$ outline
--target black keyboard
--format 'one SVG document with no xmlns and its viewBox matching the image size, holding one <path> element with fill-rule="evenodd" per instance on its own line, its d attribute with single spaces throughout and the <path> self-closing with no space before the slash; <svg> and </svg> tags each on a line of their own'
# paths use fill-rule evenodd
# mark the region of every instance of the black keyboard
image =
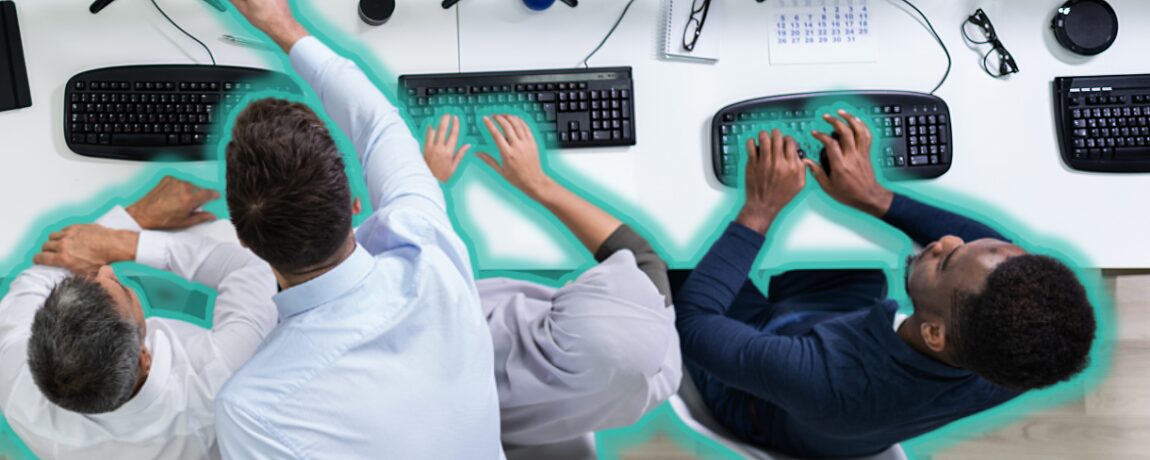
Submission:
<svg viewBox="0 0 1150 460">
<path fill-rule="evenodd" d="M 716 177 L 724 186 L 737 186 L 737 173 L 741 164 L 745 162 L 745 140 L 763 130 L 777 128 L 785 134 L 793 136 L 804 153 L 821 151 L 823 146 L 808 133 L 814 129 L 829 133 L 832 128 L 820 117 L 827 113 L 838 116 L 834 110 L 843 108 L 866 121 L 871 130 L 874 141 L 872 149 L 885 177 L 892 180 L 927 179 L 942 176 L 951 166 L 953 151 L 948 105 L 941 99 L 929 94 L 892 91 L 851 91 L 847 92 L 822 92 L 763 97 L 732 104 L 720 110 L 712 119 L 712 161 Z"/>
<path fill-rule="evenodd" d="M 67 84 L 65 95 L 64 133 L 68 147 L 77 154 L 93 157 L 135 160 L 209 160 L 220 135 L 215 130 L 219 116 L 226 114 L 249 92 L 271 90 L 299 93 L 298 86 L 284 74 L 259 69 L 223 66 L 191 65 L 148 65 L 101 68 L 83 72 L 71 78 Z"/>
<path fill-rule="evenodd" d="M 1060 77 L 1053 80 L 1055 115 L 1062 156 L 1067 166 L 1078 170 L 1104 172 L 1150 172 L 1150 74 L 1137 75 L 1076 77 Z"/>
<path fill-rule="evenodd" d="M 404 75 L 399 78 L 400 95 L 415 126 L 419 126 L 428 119 L 447 113 L 456 113 L 465 127 L 463 135 L 479 137 L 486 131 L 478 117 L 495 111 L 520 112 L 531 119 L 542 137 L 539 141 L 552 148 L 575 148 L 636 145 L 632 72 L 630 67 L 611 68 L 570 69 L 419 75 Z"/>
</svg>

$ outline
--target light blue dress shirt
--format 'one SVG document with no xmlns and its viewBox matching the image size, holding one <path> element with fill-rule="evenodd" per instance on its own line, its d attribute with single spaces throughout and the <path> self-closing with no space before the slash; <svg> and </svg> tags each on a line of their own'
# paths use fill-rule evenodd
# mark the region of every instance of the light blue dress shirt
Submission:
<svg viewBox="0 0 1150 460">
<path fill-rule="evenodd" d="M 246 365 L 221 389 L 216 401 L 218 438 L 223 455 L 230 458 L 434 459 L 501 459 L 499 406 L 493 374 L 493 344 L 481 309 L 467 250 L 448 220 L 441 190 L 423 160 L 419 146 L 395 108 L 351 61 L 338 56 L 311 36 L 296 43 L 289 54 L 294 67 L 317 92 L 329 117 L 352 139 L 363 166 L 375 212 L 356 232 L 358 245 L 351 256 L 328 273 L 275 295 L 281 322 Z"/>
</svg>

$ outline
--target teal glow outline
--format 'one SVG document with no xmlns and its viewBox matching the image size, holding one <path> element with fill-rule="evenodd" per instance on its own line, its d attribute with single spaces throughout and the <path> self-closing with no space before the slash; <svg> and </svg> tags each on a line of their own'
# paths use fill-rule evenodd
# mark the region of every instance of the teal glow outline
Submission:
<svg viewBox="0 0 1150 460">
<path fill-rule="evenodd" d="M 1059 258 L 1071 266 L 1083 281 L 1096 310 L 1099 337 L 1091 352 L 1092 362 L 1087 370 L 1069 382 L 1044 390 L 1030 393 L 1000 407 L 961 420 L 901 444 L 912 459 L 945 449 L 959 442 L 1019 420 L 1030 412 L 1068 402 L 1092 390 L 1108 375 L 1111 365 L 1110 342 L 1115 335 L 1113 305 L 1101 277 L 1077 267 L 1072 260 L 1091 260 L 1066 242 L 1048 237 L 1030 238 L 1024 248 Z M 672 267 L 686 267 L 695 265 L 741 205 L 743 173 L 739 172 L 740 188 L 727 190 L 726 199 L 701 219 L 715 223 L 711 230 L 702 230 L 683 247 L 665 248 L 659 241 L 674 241 L 667 234 L 642 223 L 657 221 L 650 214 L 600 186 L 595 181 L 550 160 L 550 155 L 541 147 L 541 159 L 549 175 L 590 202 L 622 218 L 646 236 Z M 579 265 L 560 280 L 573 279 L 595 262 L 574 236 L 542 206 L 526 198 L 483 164 L 481 174 L 463 173 L 476 159 L 467 157 L 444 191 L 450 207 L 462 197 L 467 184 L 489 187 L 502 199 L 520 208 L 567 253 L 563 265 Z M 616 459 L 628 448 L 642 443 L 659 433 L 667 434 L 679 446 L 702 446 L 704 458 L 738 458 L 735 454 L 686 427 L 665 402 L 632 426 L 596 432 L 596 444 L 603 459 Z M 0 289 L 4 296 L 12 279 L 30 265 L 31 257 L 50 232 L 71 224 L 91 222 L 102 213 L 90 213 L 92 209 L 108 209 L 113 204 L 129 204 L 151 188 L 121 185 L 110 187 L 85 204 L 65 205 L 35 220 L 31 228 L 46 230 L 31 233 L 24 246 L 0 262 L 0 267 L 11 267 Z M 831 221 L 848 223 L 854 231 L 896 254 L 905 254 L 914 248 L 909 239 L 860 212 L 839 205 L 823 193 L 808 174 L 808 186 L 784 212 L 768 236 L 767 247 L 781 234 L 786 234 L 794 220 L 786 217 L 806 209 L 802 202 Z M 321 18 L 317 5 L 292 2 L 293 14 L 320 40 L 361 67 L 368 78 L 395 103 L 410 130 L 417 126 L 406 113 L 405 101 L 396 96 L 397 80 L 375 57 L 371 51 Z M 988 223 L 1015 241 L 1022 241 L 1015 230 L 1029 228 L 982 202 L 928 182 L 903 183 L 882 181 L 892 190 L 933 205 L 942 204 L 942 197 L 949 198 L 943 207 Z M 345 159 L 354 196 L 370 205 L 361 168 L 353 146 L 322 109 L 318 96 L 291 68 L 288 55 L 278 52 L 268 59 L 269 67 L 285 70 L 305 92 L 302 97 L 286 97 L 310 105 L 328 125 Z M 854 253 L 872 254 L 872 250 L 802 251 L 803 261 L 770 265 L 770 272 L 807 268 L 874 268 L 879 265 L 886 270 L 892 294 L 903 293 L 901 273 L 880 262 L 835 262 Z M 224 164 L 220 162 L 213 177 L 205 177 L 202 167 L 160 163 L 150 164 L 128 184 L 149 183 L 166 174 L 212 184 L 223 192 Z M 475 267 L 481 259 L 501 263 L 497 255 L 478 251 L 486 247 L 475 227 L 449 211 L 449 217 L 467 244 Z M 478 272 L 484 276 L 511 276 L 554 286 L 562 281 L 502 270 Z M 222 128 L 217 156 L 229 140 L 236 111 L 216 122 Z M 229 6 L 226 14 L 251 36 L 270 41 Z M 467 133 L 461 142 L 474 141 L 476 149 L 496 153 L 486 134 Z M 191 285 L 175 276 L 130 264 L 117 264 L 117 272 L 139 270 Z M 34 458 L 18 440 L 17 452 L 1 452 L 15 459 Z M 222 200 L 205 207 L 222 218 L 228 217 L 226 206 Z M 768 249 L 760 254 L 754 266 L 762 268 L 770 257 Z M 15 437 L 0 416 L 0 435 Z M 760 285 L 766 272 L 759 271 L 753 277 Z M 896 298 L 906 312 L 909 304 L 905 298 Z M 367 217 L 367 213 L 355 217 L 356 226 Z M 422 140 L 422 129 L 412 133 L 416 140 Z M 280 93 L 259 93 L 283 97 Z"/>
</svg>

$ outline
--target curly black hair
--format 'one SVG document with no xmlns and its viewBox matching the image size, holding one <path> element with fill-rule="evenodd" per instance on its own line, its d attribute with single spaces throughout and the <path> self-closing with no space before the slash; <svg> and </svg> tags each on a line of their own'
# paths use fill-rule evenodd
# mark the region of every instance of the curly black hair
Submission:
<svg viewBox="0 0 1150 460">
<path fill-rule="evenodd" d="M 1044 388 L 1069 379 L 1088 366 L 1090 349 L 1095 338 L 1096 325 L 1093 307 L 1088 300 L 1085 289 L 1071 270 L 1058 260 L 1047 256 L 1024 255 L 1006 259 L 988 277 L 982 293 L 960 296 L 952 320 L 952 336 L 956 359 L 959 364 L 995 384 L 1010 389 L 1021 391 Z"/>
</svg>

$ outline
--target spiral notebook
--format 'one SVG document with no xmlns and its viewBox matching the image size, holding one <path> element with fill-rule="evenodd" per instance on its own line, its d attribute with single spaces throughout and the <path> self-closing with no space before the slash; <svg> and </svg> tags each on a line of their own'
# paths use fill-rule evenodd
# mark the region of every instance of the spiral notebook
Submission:
<svg viewBox="0 0 1150 460">
<path fill-rule="evenodd" d="M 667 59 L 678 59 L 698 62 L 713 63 L 718 61 L 723 29 L 723 7 L 722 0 L 712 0 L 700 35 L 692 51 L 686 50 L 683 46 L 683 40 L 684 30 L 690 17 L 695 0 L 666 0 L 665 23 L 663 34 L 663 57 Z M 698 0 L 700 4 L 704 0 Z"/>
</svg>

